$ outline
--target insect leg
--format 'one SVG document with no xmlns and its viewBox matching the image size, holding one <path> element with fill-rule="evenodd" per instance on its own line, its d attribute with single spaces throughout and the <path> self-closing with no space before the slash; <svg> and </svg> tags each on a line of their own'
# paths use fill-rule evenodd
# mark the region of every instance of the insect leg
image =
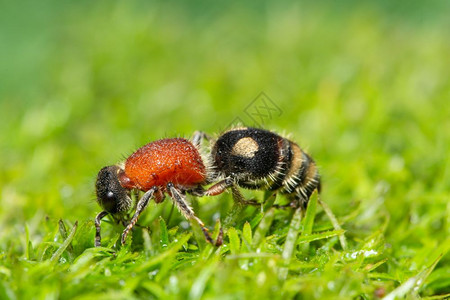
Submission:
<svg viewBox="0 0 450 300">
<path fill-rule="evenodd" d="M 122 235 L 121 241 L 122 245 L 125 244 L 125 241 L 130 230 L 133 228 L 137 221 L 140 215 L 147 206 L 154 193 L 157 191 L 157 187 L 153 187 L 145 193 L 141 198 L 137 204 L 136 211 L 131 220 L 123 232 Z"/>
<path fill-rule="evenodd" d="M 101 233 L 100 235 L 101 227 L 101 219 L 105 217 L 108 213 L 107 211 L 102 211 L 96 216 L 95 221 L 96 230 L 95 241 L 95 247 L 100 247 L 101 245 Z"/>
<path fill-rule="evenodd" d="M 220 246 L 222 243 L 222 237 L 223 233 L 221 228 L 221 230 L 218 237 L 216 243 L 212 238 L 209 233 L 208 229 L 206 228 L 204 223 L 197 217 L 192 209 L 186 201 L 184 195 L 174 187 L 173 183 L 167 183 L 167 189 L 172 197 L 176 206 L 186 219 L 190 220 L 193 219 L 199 224 L 202 230 L 206 240 L 210 243 L 216 246 Z"/>
<path fill-rule="evenodd" d="M 231 177 L 227 177 L 213 185 L 206 190 L 201 191 L 197 190 L 195 194 L 192 195 L 199 196 L 214 196 L 218 195 L 222 193 L 228 188 L 234 185 L 234 181 Z"/>
</svg>

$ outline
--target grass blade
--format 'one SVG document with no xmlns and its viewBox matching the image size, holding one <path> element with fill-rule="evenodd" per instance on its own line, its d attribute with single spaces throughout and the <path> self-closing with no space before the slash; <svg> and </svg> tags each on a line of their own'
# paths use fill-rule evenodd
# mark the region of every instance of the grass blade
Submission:
<svg viewBox="0 0 450 300">
<path fill-rule="evenodd" d="M 290 265 L 289 264 L 295 248 L 297 238 L 300 230 L 301 218 L 302 211 L 301 208 L 296 209 L 292 218 L 282 254 L 282 257 L 284 261 L 286 266 Z M 278 275 L 280 280 L 284 280 L 287 278 L 288 270 L 287 266 L 280 269 Z"/>
<path fill-rule="evenodd" d="M 342 235 L 345 231 L 343 230 L 336 230 L 332 231 L 328 231 L 320 233 L 312 234 L 308 235 L 304 235 L 300 236 L 297 240 L 297 243 L 301 244 L 310 242 L 322 239 L 326 239 L 331 237 L 336 236 Z"/>
<path fill-rule="evenodd" d="M 232 228 L 229 228 L 227 233 L 229 238 L 229 245 L 231 253 L 231 254 L 235 255 L 239 253 L 240 251 L 240 240 L 237 232 L 235 228 L 234 227 L 230 227 Z"/>
<path fill-rule="evenodd" d="M 410 278 L 390 293 L 382 299 L 385 300 L 392 300 L 402 298 L 412 291 L 416 291 L 421 286 L 424 284 L 425 280 L 431 273 L 437 264 L 443 256 L 443 253 L 435 260 L 431 266 L 423 270 L 417 275 Z"/>
<path fill-rule="evenodd" d="M 192 234 L 187 234 L 180 237 L 178 241 L 172 244 L 163 252 L 159 255 L 152 258 L 136 268 L 136 272 L 143 272 L 149 269 L 167 259 L 168 259 L 176 254 L 186 242 L 190 239 L 191 235 Z"/>
<path fill-rule="evenodd" d="M 247 221 L 244 225 L 242 234 L 242 238 L 243 244 L 242 242 L 241 252 L 246 252 L 250 251 L 252 243 L 252 232 L 250 224 Z"/>
<path fill-rule="evenodd" d="M 217 261 L 213 260 L 208 266 L 204 267 L 196 279 L 193 283 L 191 289 L 189 293 L 189 299 L 201 299 L 207 283 L 212 274 L 216 268 L 217 266 Z"/>
<path fill-rule="evenodd" d="M 256 230 L 254 234 L 252 243 L 251 244 L 254 249 L 256 249 L 260 244 L 263 239 L 266 235 L 268 231 L 269 230 L 274 218 L 274 212 L 275 210 L 276 209 L 272 208 L 267 211 Z"/>
<path fill-rule="evenodd" d="M 345 232 L 340 225 L 338 221 L 334 215 L 332 211 L 327 204 L 319 199 L 318 198 L 318 203 L 321 205 L 331 222 L 336 231 L 341 231 L 343 232 L 339 235 L 339 239 L 341 244 L 342 249 L 345 250 L 347 249 L 347 244 L 346 239 L 344 235 Z"/>
<path fill-rule="evenodd" d="M 67 234 L 67 230 L 64 223 L 62 219 L 61 218 L 58 222 L 60 235 L 61 235 L 64 240 L 67 239 L 68 235 Z M 68 257 L 69 255 L 70 260 L 73 260 L 73 248 L 71 244 L 71 242 L 67 247 Z"/>
<path fill-rule="evenodd" d="M 317 193 L 314 193 L 313 197 L 311 197 L 307 207 L 305 217 L 303 221 L 303 227 L 302 234 L 305 235 L 310 235 L 312 232 L 316 213 L 317 203 Z M 309 249 L 309 243 L 305 243 L 302 248 L 302 252 L 307 253 Z"/>
<path fill-rule="evenodd" d="M 59 259 L 59 258 L 67 247 L 68 247 L 72 240 L 76 232 L 78 225 L 78 221 L 76 221 L 68 237 L 64 241 L 63 243 L 52 256 L 50 259 L 51 262 L 53 262 Z"/>
<path fill-rule="evenodd" d="M 161 217 L 159 218 L 160 232 L 160 245 L 161 249 L 163 249 L 167 248 L 169 244 L 169 240 L 167 227 L 165 222 L 163 218 Z"/>
</svg>

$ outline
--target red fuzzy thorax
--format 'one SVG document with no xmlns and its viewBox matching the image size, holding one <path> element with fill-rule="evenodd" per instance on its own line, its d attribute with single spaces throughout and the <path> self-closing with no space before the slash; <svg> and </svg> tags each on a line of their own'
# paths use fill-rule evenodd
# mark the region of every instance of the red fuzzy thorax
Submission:
<svg viewBox="0 0 450 300">
<path fill-rule="evenodd" d="M 173 184 L 188 187 L 193 187 L 206 181 L 206 168 L 203 162 L 200 154 L 196 147 L 188 140 L 181 138 L 173 138 L 169 139 L 164 139 L 152 142 L 140 148 L 125 161 L 124 173 L 121 177 L 121 184 L 126 188 L 135 188 L 146 191 L 155 186 L 165 187 L 171 181 Z"/>
</svg>

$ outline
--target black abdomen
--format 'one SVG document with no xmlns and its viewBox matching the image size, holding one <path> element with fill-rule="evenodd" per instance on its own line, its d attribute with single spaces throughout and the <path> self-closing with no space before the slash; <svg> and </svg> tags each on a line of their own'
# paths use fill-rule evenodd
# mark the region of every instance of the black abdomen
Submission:
<svg viewBox="0 0 450 300">
<path fill-rule="evenodd" d="M 319 188 L 320 180 L 316 165 L 312 158 L 295 143 L 272 132 L 266 130 L 254 128 L 236 128 L 224 133 L 216 142 L 212 150 L 214 164 L 219 176 L 233 178 L 236 184 L 244 188 L 279 191 L 305 207 L 313 191 Z"/>
</svg>

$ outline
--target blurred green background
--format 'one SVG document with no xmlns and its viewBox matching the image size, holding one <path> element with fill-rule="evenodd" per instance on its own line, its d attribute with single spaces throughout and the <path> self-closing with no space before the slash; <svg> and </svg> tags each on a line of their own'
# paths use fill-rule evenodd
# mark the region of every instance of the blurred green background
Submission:
<svg viewBox="0 0 450 300">
<path fill-rule="evenodd" d="M 450 234 L 449 175 L 450 113 L 450 62 L 450 6 L 449 1 L 298 1 L 255 1 L 210 3 L 201 1 L 44 1 L 0 2 L 0 183 L 1 195 L 0 218 L 0 250 L 13 249 L 20 256 L 25 241 L 24 224 L 40 224 L 43 218 L 86 221 L 93 218 L 99 209 L 94 200 L 94 180 L 100 167 L 116 163 L 147 142 L 169 136 L 190 136 L 195 129 L 217 134 L 238 118 L 247 126 L 255 123 L 246 112 L 254 108 L 262 91 L 281 112 L 269 114 L 258 122 L 263 127 L 290 135 L 316 159 L 323 175 L 323 197 L 338 217 L 351 215 L 358 207 L 358 216 L 344 226 L 355 241 L 376 230 L 381 222 L 380 215 L 389 215 L 388 229 L 385 234 L 395 261 L 413 257 L 423 247 L 434 247 L 447 241 Z M 37 227 L 30 233 L 32 241 L 39 242 L 46 230 Z"/>
</svg>

